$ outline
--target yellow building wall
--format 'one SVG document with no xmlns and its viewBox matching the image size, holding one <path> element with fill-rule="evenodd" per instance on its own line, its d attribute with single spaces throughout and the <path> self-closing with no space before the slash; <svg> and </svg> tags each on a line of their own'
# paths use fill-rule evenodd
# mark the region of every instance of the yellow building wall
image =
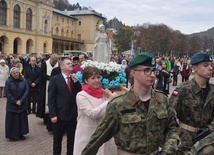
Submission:
<svg viewBox="0 0 214 155">
<path fill-rule="evenodd" d="M 97 32 L 97 26 L 103 23 L 103 18 L 93 15 L 87 15 L 75 16 L 75 18 L 58 14 L 58 13 L 53 12 L 53 6 L 50 2 L 52 1 L 40 0 L 42 1 L 34 0 L 18 0 L 20 1 L 12 0 L 4 0 L 7 5 L 7 20 L 6 25 L 0 25 L 0 35 L 4 40 L 4 45 L 3 49 L 5 54 L 14 54 L 14 40 L 17 39 L 17 50 L 18 54 L 33 53 L 52 53 L 53 49 L 53 36 L 51 35 L 56 35 L 60 36 L 64 37 L 68 37 L 74 40 L 74 42 L 71 41 L 69 44 L 75 48 L 79 47 L 85 51 L 93 51 L 94 42 Z M 14 5 L 19 5 L 21 10 L 20 19 L 20 28 L 13 28 L 13 23 Z M 26 30 L 26 12 L 29 7 L 32 11 L 32 30 Z M 81 36 L 81 40 L 84 40 L 84 44 L 75 42 L 75 39 L 78 39 L 78 34 L 82 35 Z M 44 32 L 45 22 L 47 20 L 47 32 Z M 59 29 L 59 33 L 56 34 L 56 27 L 60 28 Z M 62 36 L 61 32 L 62 28 L 64 31 L 64 35 Z M 68 36 L 66 36 L 66 31 L 69 30 Z M 64 19 L 64 22 L 61 20 Z M 81 25 L 78 23 L 81 22 Z M 67 22 L 69 19 L 69 23 Z"/>
<path fill-rule="evenodd" d="M 35 53 L 33 52 L 43 53 L 44 51 L 44 44 L 46 44 L 46 52 L 51 54 L 52 48 L 52 7 L 54 7 L 49 4 L 45 4 L 42 2 L 38 3 L 38 2 L 34 0 L 30 0 L 26 1 L 25 0 L 19 1 L 5 1 L 7 5 L 7 20 L 6 25 L 0 25 L 0 37 L 4 38 L 4 40 L 8 40 L 4 46 L 4 51 L 2 52 L 9 54 L 13 54 L 14 52 L 14 41 L 17 37 L 18 43 L 17 50 L 18 54 L 24 54 L 28 52 L 30 52 Z M 17 5 L 20 7 L 20 28 L 14 28 L 13 25 L 13 20 L 14 6 Z M 29 7 L 32 11 L 32 30 L 26 30 L 26 12 Z M 27 51 L 27 49 L 26 44 L 29 39 L 31 43 L 33 45 L 29 47 L 30 51 Z M 47 28 L 47 33 L 44 32 L 44 25 L 46 19 L 48 21 Z"/>
<path fill-rule="evenodd" d="M 18 54 L 35 53 L 44 53 L 44 44 L 48 45 L 47 46 L 46 49 L 46 53 L 50 53 L 52 52 L 48 52 L 52 50 L 52 45 L 49 44 L 52 43 L 52 38 L 43 36 L 37 36 L 30 34 L 24 34 L 17 32 L 16 33 L 4 31 L 3 34 L 0 30 L 0 36 L 6 37 L 8 40 L 8 42 L 5 47 L 5 53 L 9 54 L 13 54 L 14 48 L 14 41 L 17 37 L 18 41 L 19 39 L 18 44 Z M 27 52 L 27 47 L 26 49 L 27 42 L 28 40 L 32 40 L 32 46 L 34 46 L 29 49 L 31 50 Z"/>
<path fill-rule="evenodd" d="M 97 34 L 97 27 L 101 24 L 103 24 L 103 18 L 97 17 L 99 16 L 89 15 L 85 15 L 83 16 L 78 16 L 78 21 L 76 23 L 76 37 L 79 34 L 81 34 L 81 39 L 84 40 L 86 51 L 92 51 L 94 46 L 94 42 Z M 79 25 L 79 22 L 81 22 L 81 25 Z"/>
<path fill-rule="evenodd" d="M 61 32 L 62 28 L 64 30 L 64 34 L 63 37 L 66 37 L 66 33 L 67 29 L 69 31 L 68 36 L 68 37 L 75 38 L 74 32 L 75 32 L 76 23 L 75 19 L 72 18 L 67 16 L 61 15 L 57 13 L 54 12 L 53 14 L 52 27 L 52 34 L 55 35 L 56 35 L 62 36 Z M 56 31 L 57 28 L 58 27 L 59 31 L 58 35 Z M 72 32 L 73 30 L 73 34 L 72 36 Z"/>
</svg>

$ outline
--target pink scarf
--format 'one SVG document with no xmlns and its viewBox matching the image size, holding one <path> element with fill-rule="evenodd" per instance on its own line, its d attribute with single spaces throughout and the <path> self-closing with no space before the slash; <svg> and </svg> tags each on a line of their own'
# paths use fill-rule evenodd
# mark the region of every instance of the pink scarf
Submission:
<svg viewBox="0 0 214 155">
<path fill-rule="evenodd" d="M 83 90 L 92 96 L 98 98 L 102 98 L 103 96 L 103 91 L 101 87 L 97 88 L 94 88 L 87 84 L 83 84 L 82 86 L 82 90 Z"/>
</svg>

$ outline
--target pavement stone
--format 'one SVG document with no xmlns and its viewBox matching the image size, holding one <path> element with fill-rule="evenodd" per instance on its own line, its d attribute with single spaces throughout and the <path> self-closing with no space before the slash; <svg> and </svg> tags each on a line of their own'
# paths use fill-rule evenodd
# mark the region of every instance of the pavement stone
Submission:
<svg viewBox="0 0 214 155">
<path fill-rule="evenodd" d="M 16 141 L 12 142 L 5 138 L 5 114 L 6 98 L 0 98 L 0 155 L 52 155 L 53 136 L 52 134 L 47 132 L 46 127 L 47 126 L 43 125 L 43 120 L 39 118 L 38 118 L 33 114 L 28 115 L 29 127 L 29 134 L 25 135 L 26 139 L 24 140 Z M 111 149 L 109 153 L 111 153 L 108 155 L 116 155 L 116 147 L 114 143 L 113 139 L 111 139 Z M 66 155 L 66 135 L 63 139 L 62 146 L 62 155 Z M 175 86 L 170 86 L 170 93 L 174 90 Z M 214 84 L 214 78 L 210 78 L 210 82 Z M 179 75 L 178 84 L 182 82 Z M 191 75 L 190 79 L 193 77 Z"/>
</svg>

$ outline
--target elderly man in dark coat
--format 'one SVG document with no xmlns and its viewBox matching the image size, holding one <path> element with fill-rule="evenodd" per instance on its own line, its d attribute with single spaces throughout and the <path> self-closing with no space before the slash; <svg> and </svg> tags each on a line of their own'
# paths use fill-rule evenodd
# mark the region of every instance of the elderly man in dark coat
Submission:
<svg viewBox="0 0 214 155">
<path fill-rule="evenodd" d="M 58 67 L 58 56 L 57 54 L 52 54 L 48 60 L 43 62 L 41 68 L 41 72 L 40 72 L 42 77 L 41 80 L 41 90 L 39 94 L 39 99 L 37 108 L 37 112 L 36 116 L 42 118 L 43 118 L 45 124 L 46 124 L 49 118 L 49 111 L 47 101 L 47 94 L 48 96 L 47 89 L 49 84 L 50 76 L 51 78 L 51 73 L 54 68 Z"/>
</svg>

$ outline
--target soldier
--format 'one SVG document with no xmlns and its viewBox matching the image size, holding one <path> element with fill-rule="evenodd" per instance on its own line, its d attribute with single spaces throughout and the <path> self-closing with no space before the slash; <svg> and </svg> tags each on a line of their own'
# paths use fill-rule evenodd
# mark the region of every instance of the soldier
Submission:
<svg viewBox="0 0 214 155">
<path fill-rule="evenodd" d="M 186 152 L 185 155 L 213 155 L 214 153 L 213 149 L 214 147 L 214 132 L 213 132 L 204 138 L 196 142 L 193 146 L 190 151 Z"/>
<path fill-rule="evenodd" d="M 95 155 L 102 144 L 114 137 L 117 148 L 118 155 L 128 155 L 151 154 L 166 155 L 175 154 L 176 151 L 180 143 L 179 134 L 179 130 L 176 126 L 175 113 L 167 97 L 167 95 L 160 91 L 152 89 L 155 79 L 156 72 L 155 63 L 155 58 L 153 53 L 141 53 L 132 59 L 129 65 L 131 70 L 130 74 L 131 74 L 134 80 L 133 87 L 127 92 L 115 98 L 108 104 L 107 108 L 106 113 L 102 121 L 97 128 L 95 132 L 92 136 L 89 142 L 83 151 L 81 155 Z M 158 149 L 160 146 L 162 149 L 160 152 Z"/>
<path fill-rule="evenodd" d="M 214 86 L 209 83 L 209 79 L 211 78 L 213 69 L 212 66 L 212 59 L 211 55 L 207 52 L 199 52 L 194 55 L 191 58 L 190 64 L 192 65 L 192 69 L 195 74 L 194 78 L 187 82 L 183 83 L 174 90 L 170 98 L 170 101 L 173 105 L 177 113 L 181 130 L 180 136 L 182 143 L 181 147 L 179 149 L 178 154 L 183 154 L 188 151 L 195 152 L 194 155 L 199 153 L 194 150 L 202 151 L 203 149 L 207 151 L 205 152 L 210 152 L 214 150 L 213 147 L 209 146 L 205 148 L 201 147 L 201 149 L 198 148 L 198 143 L 203 142 L 199 140 L 201 140 L 212 132 L 214 131 L 214 95 L 213 97 L 214 91 Z M 214 152 L 210 153 L 214 155 Z M 208 140 L 203 141 L 204 142 Z M 198 141 L 200 142 L 196 143 Z"/>
</svg>

